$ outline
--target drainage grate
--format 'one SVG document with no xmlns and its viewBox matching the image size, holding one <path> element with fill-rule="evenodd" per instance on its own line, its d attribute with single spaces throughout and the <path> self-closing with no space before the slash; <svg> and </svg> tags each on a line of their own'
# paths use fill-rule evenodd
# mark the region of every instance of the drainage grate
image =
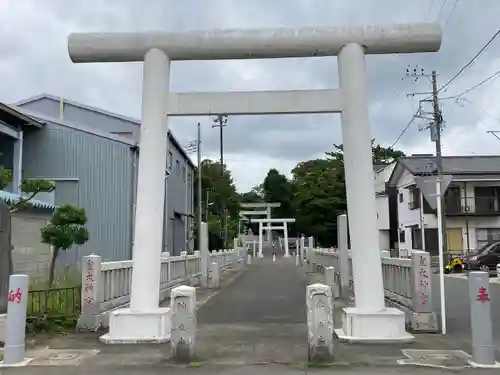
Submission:
<svg viewBox="0 0 500 375">
<path fill-rule="evenodd" d="M 434 350 L 412 349 L 402 349 L 402 353 L 407 358 L 398 360 L 398 363 L 402 365 L 410 365 L 445 368 L 459 368 L 468 367 L 469 365 L 468 361 L 471 359 L 470 355 L 463 351 L 459 350 Z"/>
</svg>

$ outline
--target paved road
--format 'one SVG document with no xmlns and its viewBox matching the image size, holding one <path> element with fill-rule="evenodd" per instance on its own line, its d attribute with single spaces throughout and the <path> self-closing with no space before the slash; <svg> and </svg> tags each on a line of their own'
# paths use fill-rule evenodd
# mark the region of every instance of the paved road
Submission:
<svg viewBox="0 0 500 375">
<path fill-rule="evenodd" d="M 463 347 L 470 352 L 471 344 L 470 313 L 470 309 L 467 278 L 445 277 L 446 306 L 447 318 L 447 328 L 449 338 L 458 345 Z M 492 314 L 494 342 L 497 351 L 500 356 L 500 284 L 494 283 L 490 283 L 491 310 Z M 433 279 L 434 301 L 434 305 L 437 311 L 440 311 L 439 279 L 437 274 Z"/>
<path fill-rule="evenodd" d="M 265 258 L 261 260 L 256 260 L 243 275 L 201 307 L 198 313 L 198 323 L 216 324 L 247 323 L 253 324 L 272 323 L 293 324 L 306 322 L 305 303 L 305 296 L 306 280 L 304 275 L 296 268 L 294 257 L 284 258 L 278 255 L 276 264 L 272 262 L 270 254 L 265 254 Z"/>
<path fill-rule="evenodd" d="M 268 250 L 264 259 L 255 259 L 244 273 L 220 293 L 216 295 L 198 310 L 197 316 L 198 326 L 197 352 L 201 359 L 219 363 L 240 363 L 281 362 L 292 363 L 307 360 L 307 340 L 305 300 L 306 276 L 296 268 L 294 257 L 286 258 L 279 256 L 274 263 Z"/>
</svg>

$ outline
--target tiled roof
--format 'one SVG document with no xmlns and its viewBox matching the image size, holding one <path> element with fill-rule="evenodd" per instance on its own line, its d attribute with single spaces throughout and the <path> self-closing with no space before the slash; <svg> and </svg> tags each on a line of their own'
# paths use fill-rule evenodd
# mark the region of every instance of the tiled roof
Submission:
<svg viewBox="0 0 500 375">
<path fill-rule="evenodd" d="M 491 155 L 493 156 L 443 156 L 443 173 L 456 175 L 463 174 L 471 175 L 472 174 L 500 174 L 500 156 Z M 437 172 L 437 168 L 434 156 L 411 156 L 400 159 L 401 163 L 413 174 L 417 175 L 422 174 L 432 174 Z"/>
<path fill-rule="evenodd" d="M 9 203 L 17 201 L 22 198 L 21 196 L 16 194 L 1 190 L 0 191 L 0 199 L 4 200 L 5 202 Z M 56 207 L 55 205 L 37 200 L 32 198 L 29 202 L 33 207 L 43 209 L 50 209 L 54 210 Z"/>
</svg>

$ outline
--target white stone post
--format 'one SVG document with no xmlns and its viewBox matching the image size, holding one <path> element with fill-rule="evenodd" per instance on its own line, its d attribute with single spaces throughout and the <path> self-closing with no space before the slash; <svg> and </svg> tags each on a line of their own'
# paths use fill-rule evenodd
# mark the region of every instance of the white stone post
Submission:
<svg viewBox="0 0 500 375">
<path fill-rule="evenodd" d="M 344 157 L 349 226 L 351 235 L 351 245 L 353 257 L 354 286 L 356 303 L 356 309 L 360 312 L 375 312 L 383 310 L 385 306 L 376 212 L 376 204 L 373 180 L 372 146 L 372 138 L 369 125 L 367 82 L 365 62 L 365 54 L 362 46 L 354 43 L 349 43 L 343 47 L 338 56 L 339 76 L 339 83 L 343 98 L 343 109 L 341 113 L 342 131 L 342 137 L 344 148 Z"/>
<path fill-rule="evenodd" d="M 433 310 L 433 303 L 431 279 L 432 277 L 430 254 L 424 251 L 413 251 L 411 255 L 412 264 L 411 265 L 411 277 L 410 281 L 411 287 L 411 297 L 412 301 L 411 308 L 411 326 L 414 331 L 435 332 L 438 330 L 437 317 Z M 404 280 L 399 279 L 401 283 Z"/>
<path fill-rule="evenodd" d="M 390 251 L 386 250 L 381 250 L 380 252 L 381 258 L 390 258 Z"/>
<path fill-rule="evenodd" d="M 29 277 L 27 275 L 15 274 L 9 276 L 9 287 L 6 324 L 6 333 L 2 365 L 22 365 L 26 361 L 25 356 L 25 340 L 26 322 L 28 298 Z"/>
<path fill-rule="evenodd" d="M 306 258 L 307 260 L 309 255 L 307 252 L 305 246 L 305 240 L 304 236 L 301 236 L 300 239 L 300 246 L 302 253 L 302 259 Z"/>
<path fill-rule="evenodd" d="M 283 223 L 284 237 L 284 246 L 285 252 L 284 256 L 287 257 L 289 257 L 290 256 L 289 251 L 288 234 L 288 227 L 286 222 Z"/>
<path fill-rule="evenodd" d="M 262 222 L 259 222 L 259 258 L 263 258 L 263 235 L 262 230 L 263 232 L 263 227 Z"/>
<path fill-rule="evenodd" d="M 309 343 L 308 357 L 309 361 L 331 361 L 333 358 L 333 352 L 334 348 L 333 335 L 334 324 L 333 319 L 333 306 L 331 290 L 329 286 L 321 284 L 308 285 L 306 293 L 307 314 L 308 336 Z"/>
<path fill-rule="evenodd" d="M 201 237 L 200 245 L 201 247 L 200 251 L 201 261 L 201 276 L 200 283 L 202 288 L 207 288 L 208 286 L 209 251 L 208 236 L 208 224 L 202 221 L 200 233 Z"/>
<path fill-rule="evenodd" d="M 252 256 L 251 254 L 247 254 L 247 264 L 250 265 L 252 264 Z"/>
<path fill-rule="evenodd" d="M 347 214 L 337 216 L 337 235 L 338 239 L 337 243 L 338 247 L 339 271 L 340 275 L 340 294 L 342 298 L 347 299 L 351 297 L 350 282 L 349 250 L 348 245 L 348 223 Z"/>
<path fill-rule="evenodd" d="M 184 362 L 189 362 L 193 360 L 195 356 L 196 325 L 196 288 L 182 285 L 172 289 L 170 302 L 172 318 L 171 325 L 171 344 L 174 358 Z"/>
<path fill-rule="evenodd" d="M 332 266 L 328 266 L 324 268 L 324 272 L 325 284 L 331 288 L 333 298 L 337 298 L 339 297 L 338 292 L 338 288 L 336 284 L 336 276 L 335 272 L 336 272 L 335 268 Z"/>
<path fill-rule="evenodd" d="M 98 331 L 101 325 L 100 316 L 100 304 L 102 299 L 103 287 L 101 283 L 101 257 L 94 254 L 83 257 L 82 268 L 82 280 L 81 303 L 81 313 L 77 322 L 77 328 L 80 330 Z"/>
<path fill-rule="evenodd" d="M 212 262 L 211 267 L 211 288 L 214 289 L 218 289 L 220 285 L 220 267 L 219 263 L 215 262 Z"/>
<path fill-rule="evenodd" d="M 257 245 L 256 247 L 256 242 L 254 239 L 252 242 L 252 246 L 253 258 L 256 258 L 256 251 Z"/>
<path fill-rule="evenodd" d="M 159 308 L 159 290 L 161 263 L 160 257 L 163 247 L 163 225 L 166 190 L 166 180 L 165 176 L 168 150 L 168 125 L 166 115 L 170 73 L 170 60 L 161 50 L 154 48 L 145 53 L 143 69 L 142 115 L 140 141 L 139 145 L 140 149 L 137 184 L 136 209 L 134 231 L 133 264 L 130 309 L 117 310 L 110 314 L 110 332 L 100 338 L 105 342 L 163 342 L 169 339 L 168 321 L 170 317 L 168 308 Z"/>
</svg>

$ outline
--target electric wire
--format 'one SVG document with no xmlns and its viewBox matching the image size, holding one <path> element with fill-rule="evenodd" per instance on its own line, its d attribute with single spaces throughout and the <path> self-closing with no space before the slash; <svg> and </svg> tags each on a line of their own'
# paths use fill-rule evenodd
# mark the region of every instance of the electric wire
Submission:
<svg viewBox="0 0 500 375">
<path fill-rule="evenodd" d="M 500 34 L 500 30 L 499 28 L 484 46 L 477 52 L 475 56 L 456 73 L 447 83 L 440 88 L 438 89 L 438 93 L 445 89 L 447 87 L 456 79 L 469 67 L 486 51 L 491 44 Z"/>
<path fill-rule="evenodd" d="M 458 94 L 447 97 L 441 99 L 439 100 L 455 99 L 459 98 L 464 95 L 472 91 L 486 83 L 493 80 L 493 81 L 500 77 L 500 70 L 499 70 L 494 73 L 480 82 L 474 85 L 469 88 Z"/>
</svg>

